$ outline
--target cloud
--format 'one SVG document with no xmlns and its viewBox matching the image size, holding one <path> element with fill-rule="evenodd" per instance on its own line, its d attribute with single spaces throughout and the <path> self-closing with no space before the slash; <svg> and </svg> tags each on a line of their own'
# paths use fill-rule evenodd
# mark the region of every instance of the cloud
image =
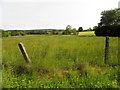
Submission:
<svg viewBox="0 0 120 90">
<path fill-rule="evenodd" d="M 118 8 L 120 8 L 120 0 L 118 3 Z"/>
<path fill-rule="evenodd" d="M 112 8 L 113 9 L 117 7 L 118 7 L 118 1 L 109 0 L 2 0 L 2 18 L 3 22 L 2 23 L 5 29 L 6 27 L 9 28 L 65 28 L 67 24 L 69 24 L 74 27 L 77 28 L 80 26 L 87 28 L 92 27 L 98 23 L 99 23 L 100 18 L 100 14 L 102 11 L 107 9 L 108 10 Z M 0 16 L 0 21 L 1 19 L 1 14 Z"/>
</svg>

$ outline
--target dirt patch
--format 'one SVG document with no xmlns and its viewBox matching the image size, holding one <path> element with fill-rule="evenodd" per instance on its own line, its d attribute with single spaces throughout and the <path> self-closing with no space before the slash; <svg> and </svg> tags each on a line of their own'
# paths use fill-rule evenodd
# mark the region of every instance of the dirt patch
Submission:
<svg viewBox="0 0 120 90">
<path fill-rule="evenodd" d="M 27 74 L 32 74 L 33 69 L 31 67 L 25 66 L 15 66 L 13 69 L 14 74 L 18 75 Z"/>
<path fill-rule="evenodd" d="M 41 75 L 48 74 L 50 71 L 46 68 L 39 68 L 37 71 L 38 74 Z"/>
</svg>

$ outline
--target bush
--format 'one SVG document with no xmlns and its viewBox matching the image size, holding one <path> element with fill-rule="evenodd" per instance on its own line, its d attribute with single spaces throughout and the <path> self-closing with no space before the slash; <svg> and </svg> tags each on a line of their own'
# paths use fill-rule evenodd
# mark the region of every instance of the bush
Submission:
<svg viewBox="0 0 120 90">
<path fill-rule="evenodd" d="M 96 36 L 112 36 L 119 37 L 120 35 L 120 25 L 116 26 L 107 26 L 97 27 L 95 31 Z"/>
</svg>

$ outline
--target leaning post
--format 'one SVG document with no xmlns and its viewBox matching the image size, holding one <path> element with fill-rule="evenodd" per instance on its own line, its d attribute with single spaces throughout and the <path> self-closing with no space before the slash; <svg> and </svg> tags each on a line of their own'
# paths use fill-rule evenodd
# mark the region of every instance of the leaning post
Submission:
<svg viewBox="0 0 120 90">
<path fill-rule="evenodd" d="M 26 62 L 26 63 L 31 64 L 31 61 L 29 57 L 23 44 L 21 42 L 18 44 L 20 51 L 21 49 L 21 52 Z"/>
<path fill-rule="evenodd" d="M 108 60 L 109 52 L 109 36 L 106 36 L 105 47 L 105 64 L 108 64 Z"/>
</svg>

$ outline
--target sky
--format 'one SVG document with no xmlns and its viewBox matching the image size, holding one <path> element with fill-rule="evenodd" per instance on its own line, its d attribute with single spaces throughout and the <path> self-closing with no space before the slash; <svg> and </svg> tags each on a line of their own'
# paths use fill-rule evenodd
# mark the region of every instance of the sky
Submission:
<svg viewBox="0 0 120 90">
<path fill-rule="evenodd" d="M 83 27 L 83 29 L 87 29 L 91 27 L 91 28 L 95 26 L 100 22 L 101 12 L 105 10 L 108 10 L 118 8 L 118 3 L 120 0 L 0 0 L 0 28 L 5 29 L 27 29 L 65 29 L 67 25 L 71 25 L 74 28 L 78 29 L 79 27 Z"/>
<path fill-rule="evenodd" d="M 120 8 L 120 0 L 118 3 L 118 7 Z"/>
</svg>

